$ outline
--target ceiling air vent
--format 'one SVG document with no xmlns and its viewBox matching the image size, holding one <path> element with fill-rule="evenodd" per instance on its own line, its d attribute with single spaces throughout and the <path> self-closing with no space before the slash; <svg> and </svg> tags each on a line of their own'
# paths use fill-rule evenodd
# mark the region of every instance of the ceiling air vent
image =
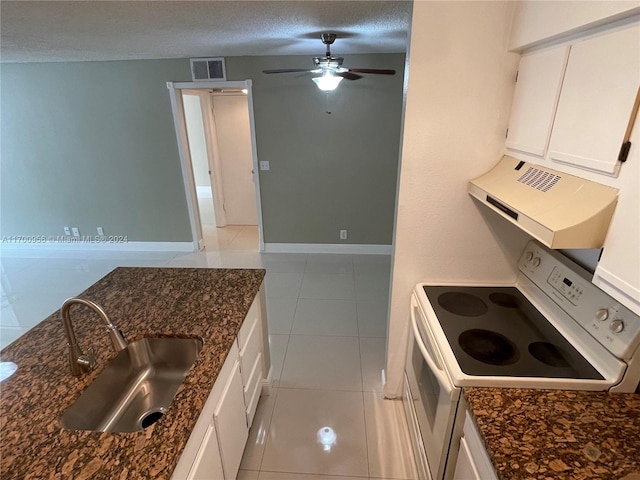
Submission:
<svg viewBox="0 0 640 480">
<path fill-rule="evenodd" d="M 224 58 L 220 57 L 214 58 L 196 58 L 190 59 L 192 77 L 193 81 L 226 81 L 226 72 Z"/>
</svg>

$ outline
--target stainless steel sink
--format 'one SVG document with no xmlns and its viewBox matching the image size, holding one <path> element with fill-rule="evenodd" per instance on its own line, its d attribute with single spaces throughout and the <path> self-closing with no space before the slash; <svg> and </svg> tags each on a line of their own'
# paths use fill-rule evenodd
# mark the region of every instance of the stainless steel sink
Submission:
<svg viewBox="0 0 640 480">
<path fill-rule="evenodd" d="M 159 419 L 170 405 L 177 390 L 184 380 L 190 368 L 194 363 L 203 343 L 201 339 L 168 337 L 153 337 L 140 339 L 127 345 L 109 364 L 64 413 L 61 419 L 62 426 L 67 429 L 115 432 L 131 432 L 145 429 Z"/>
</svg>

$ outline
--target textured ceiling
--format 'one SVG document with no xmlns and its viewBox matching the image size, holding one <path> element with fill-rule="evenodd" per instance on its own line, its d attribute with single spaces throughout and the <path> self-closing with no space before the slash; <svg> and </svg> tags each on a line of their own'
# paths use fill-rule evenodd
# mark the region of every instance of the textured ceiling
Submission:
<svg viewBox="0 0 640 480">
<path fill-rule="evenodd" d="M 218 1 L 88 1 L 39 1 L 27 0 L 13 1 L 1 0 L 0 5 L 0 53 L 2 62 L 38 62 L 175 58 L 214 56 L 273 55 L 322 55 L 325 47 L 319 39 L 320 33 L 330 31 L 339 35 L 331 50 L 337 54 L 406 52 L 412 2 L 402 0 L 384 1 L 351 0 L 347 1 L 240 1 L 236 0 Z"/>
</svg>

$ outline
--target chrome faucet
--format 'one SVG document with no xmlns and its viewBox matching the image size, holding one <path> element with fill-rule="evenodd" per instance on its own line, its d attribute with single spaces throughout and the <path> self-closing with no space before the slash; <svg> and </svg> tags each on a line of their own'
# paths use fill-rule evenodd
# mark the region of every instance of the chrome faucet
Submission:
<svg viewBox="0 0 640 480">
<path fill-rule="evenodd" d="M 61 314 L 64 327 L 68 342 L 70 367 L 73 375 L 80 376 L 84 373 L 90 372 L 95 366 L 95 356 L 91 348 L 88 349 L 88 354 L 83 353 L 78 344 L 73 329 L 70 316 L 70 307 L 74 304 L 81 304 L 90 308 L 95 311 L 106 326 L 109 337 L 116 352 L 120 351 L 126 348 L 127 344 L 122 334 L 116 325 L 111 322 L 102 307 L 93 301 L 77 297 L 73 297 L 66 300 L 61 307 Z"/>
</svg>

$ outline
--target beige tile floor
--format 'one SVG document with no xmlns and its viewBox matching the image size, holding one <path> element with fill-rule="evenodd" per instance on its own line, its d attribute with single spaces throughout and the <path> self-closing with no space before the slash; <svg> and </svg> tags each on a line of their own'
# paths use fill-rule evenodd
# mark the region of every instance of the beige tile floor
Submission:
<svg viewBox="0 0 640 480">
<path fill-rule="evenodd" d="M 381 399 L 381 375 L 384 365 L 390 259 L 386 256 L 354 255 L 258 254 L 257 249 L 257 231 L 255 227 L 228 227 L 221 229 L 204 224 L 206 250 L 198 253 L 154 252 L 51 252 L 28 256 L 4 255 L 0 258 L 2 306 L 0 321 L 0 346 L 4 347 L 58 308 L 66 298 L 79 293 L 117 266 L 161 266 L 267 268 L 266 291 L 272 365 L 272 394 L 261 398 L 238 476 L 238 480 L 329 480 L 364 479 L 407 480 L 416 478 L 401 402 Z"/>
</svg>

